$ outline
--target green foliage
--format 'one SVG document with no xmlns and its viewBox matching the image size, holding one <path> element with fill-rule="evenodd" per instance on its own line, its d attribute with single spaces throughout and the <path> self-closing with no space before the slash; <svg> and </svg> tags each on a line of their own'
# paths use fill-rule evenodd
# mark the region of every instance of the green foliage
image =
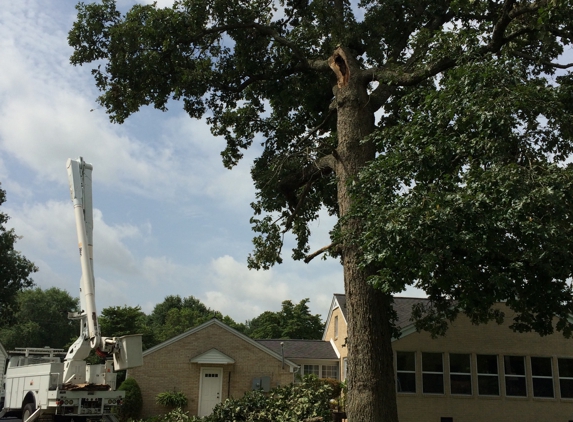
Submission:
<svg viewBox="0 0 573 422">
<path fill-rule="evenodd" d="M 187 406 L 188 400 L 186 396 L 182 392 L 176 391 L 170 391 L 166 392 L 159 393 L 156 397 L 156 403 L 162 406 L 169 408 L 179 408 L 181 409 Z"/>
<path fill-rule="evenodd" d="M 143 404 L 143 397 L 139 386 L 135 379 L 131 378 L 126 378 L 117 390 L 121 391 L 125 391 L 126 395 L 123 404 L 120 408 L 119 415 L 121 421 L 136 420 L 140 417 Z"/>
<path fill-rule="evenodd" d="M 80 329 L 79 322 L 68 319 L 68 312 L 78 311 L 78 299 L 70 296 L 66 291 L 56 288 L 46 289 L 37 288 L 22 291 L 17 294 L 14 318 L 16 322 L 0 329 L 0 340 L 7 350 L 17 347 L 42 347 L 65 348 L 78 337 Z"/>
<path fill-rule="evenodd" d="M 165 341 L 203 323 L 208 321 L 213 318 L 217 318 L 226 324 L 241 331 L 244 329 L 241 325 L 236 323 L 228 316 L 223 316 L 220 312 L 210 309 L 193 296 L 182 298 L 178 296 L 167 296 L 162 303 L 157 304 L 148 318 L 148 326 L 153 331 L 154 341 L 158 343 Z"/>
<path fill-rule="evenodd" d="M 10 217 L 6 214 L 0 212 L 0 327 L 14 321 L 14 314 L 17 310 L 17 297 L 18 293 L 25 289 L 33 286 L 33 281 L 30 277 L 30 274 L 37 271 L 37 267 L 23 256 L 18 251 L 14 250 L 15 244 L 19 237 L 15 233 L 14 229 L 7 229 L 5 225 Z M 0 206 L 6 201 L 6 192 L 0 188 Z"/>
<path fill-rule="evenodd" d="M 329 401 L 332 397 L 333 391 L 331 385 L 312 377 L 305 377 L 300 384 L 292 384 L 276 388 L 267 393 L 259 391 L 253 391 L 246 393 L 241 399 L 228 399 L 215 407 L 212 414 L 204 419 L 205 422 L 226 422 L 230 421 L 261 422 L 299 422 L 310 418 L 321 417 L 326 421 L 330 419 Z"/>
<path fill-rule="evenodd" d="M 496 302 L 503 301 L 517 313 L 512 326 L 517 331 L 536 331 L 543 335 L 559 330 L 569 337 L 572 332 L 573 292 L 571 288 L 573 235 L 570 215 L 573 204 L 573 166 L 567 163 L 573 149 L 573 129 L 571 120 L 573 84 L 563 78 L 556 78 L 562 84 L 556 85 L 543 77 L 531 77 L 529 70 L 516 60 L 487 57 L 482 60 L 471 60 L 444 74 L 438 85 L 419 88 L 403 96 L 396 112 L 386 117 L 387 127 L 373 137 L 383 151 L 362 173 L 356 188 L 356 213 L 351 216 L 364 219 L 363 231 L 356 239 L 364 251 L 363 266 L 381 268 L 370 281 L 387 292 L 398 292 L 412 284 L 426 291 L 432 302 L 431 308 L 418 307 L 415 313 L 420 327 L 443 335 L 449 322 L 462 310 L 477 324 L 504 316 L 490 307 Z"/>
<path fill-rule="evenodd" d="M 148 316 L 142 311 L 140 306 L 133 307 L 125 305 L 123 307 L 117 306 L 108 307 L 103 309 L 99 317 L 100 330 L 103 336 L 116 337 L 135 334 L 142 334 L 142 345 L 144 350 L 151 347 L 156 344 L 151 328 L 148 325 Z"/>
<path fill-rule="evenodd" d="M 321 320 L 320 315 L 312 315 L 307 305 L 309 301 L 308 298 L 295 305 L 289 300 L 283 301 L 281 310 L 277 312 L 267 311 L 247 322 L 246 334 L 255 339 L 321 339 L 324 329 L 324 325 Z"/>
<path fill-rule="evenodd" d="M 200 422 L 204 419 L 194 416 L 189 416 L 189 412 L 184 411 L 180 408 L 176 408 L 171 411 L 165 414 L 151 419 L 151 420 L 147 419 L 146 422 Z"/>
</svg>

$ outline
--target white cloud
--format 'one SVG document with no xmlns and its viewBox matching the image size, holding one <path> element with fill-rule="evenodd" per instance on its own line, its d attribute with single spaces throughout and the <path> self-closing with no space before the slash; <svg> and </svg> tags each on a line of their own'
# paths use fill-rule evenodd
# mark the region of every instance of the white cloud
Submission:
<svg viewBox="0 0 573 422">
<path fill-rule="evenodd" d="M 274 309 L 279 310 L 281 302 L 290 296 L 290 290 L 288 284 L 283 280 L 279 280 L 272 269 L 268 271 L 259 271 L 249 270 L 244 263 L 240 263 L 230 256 L 223 256 L 212 261 L 209 270 L 208 279 L 213 289 L 205 292 L 205 303 L 210 307 L 241 321 L 257 315 L 266 310 Z"/>
<path fill-rule="evenodd" d="M 150 282 L 154 286 L 162 285 L 164 287 L 167 285 L 172 285 L 178 283 L 184 283 L 194 271 L 191 267 L 186 266 L 174 263 L 171 259 L 165 256 L 157 257 L 148 257 L 150 256 L 144 258 L 142 265 L 144 278 Z"/>
</svg>

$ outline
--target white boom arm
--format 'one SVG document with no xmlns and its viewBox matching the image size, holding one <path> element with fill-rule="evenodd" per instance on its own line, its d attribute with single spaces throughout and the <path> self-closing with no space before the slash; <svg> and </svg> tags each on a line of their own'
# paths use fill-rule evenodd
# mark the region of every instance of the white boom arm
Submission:
<svg viewBox="0 0 573 422">
<path fill-rule="evenodd" d="M 82 303 L 87 320 L 87 330 L 91 348 L 96 349 L 101 346 L 101 336 L 97 316 L 95 301 L 95 284 L 93 266 L 93 218 L 92 195 L 92 174 L 93 166 L 84 162 L 80 156 L 79 160 L 68 159 L 67 165 L 70 193 L 74 208 L 80 257 L 82 271 L 81 286 L 81 293 Z"/>
<path fill-rule="evenodd" d="M 115 370 L 121 370 L 142 365 L 141 335 L 131 335 L 120 337 L 102 337 L 98 321 L 95 300 L 95 283 L 93 267 L 93 218 L 92 195 L 92 175 L 93 165 L 86 163 L 80 158 L 76 160 L 68 159 L 67 168 L 71 197 L 74 208 L 82 273 L 80 285 L 81 312 L 69 315 L 70 318 L 81 320 L 81 329 L 80 336 L 70 347 L 65 358 L 64 372 L 63 377 L 65 383 L 72 381 L 79 383 L 86 381 L 85 364 L 84 359 L 88 357 L 91 350 L 95 350 L 98 355 L 103 356 L 113 355 Z"/>
</svg>

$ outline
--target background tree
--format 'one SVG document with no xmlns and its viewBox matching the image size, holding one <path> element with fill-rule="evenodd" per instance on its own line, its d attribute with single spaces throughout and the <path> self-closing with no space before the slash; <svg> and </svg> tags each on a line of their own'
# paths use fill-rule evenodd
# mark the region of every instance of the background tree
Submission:
<svg viewBox="0 0 573 422">
<path fill-rule="evenodd" d="M 5 225 L 9 218 L 6 214 L 0 212 L 0 326 L 7 324 L 13 315 L 15 302 L 18 292 L 33 286 L 33 281 L 30 277 L 30 274 L 37 271 L 37 267 L 14 249 L 18 237 L 13 229 L 7 230 Z M 6 201 L 6 192 L 0 188 L 0 206 Z"/>
<path fill-rule="evenodd" d="M 289 300 L 282 301 L 282 309 L 277 312 L 267 311 L 247 322 L 246 334 L 255 339 L 321 339 L 324 329 L 324 325 L 321 320 L 320 315 L 312 315 L 308 306 L 309 299 L 308 298 L 295 305 Z"/>
<path fill-rule="evenodd" d="M 98 100 L 119 123 L 146 104 L 165 111 L 168 99 L 180 100 L 191 117 L 202 117 L 207 110 L 213 133 L 227 139 L 222 162 L 232 168 L 257 136 L 263 148 L 251 171 L 257 190 L 253 221 L 255 250 L 248 262 L 252 268 L 266 268 L 281 261 L 282 234 L 292 230 L 297 241 L 292 257 L 307 261 L 326 251 L 342 259 L 347 299 L 349 371 L 347 412 L 350 420 L 397 421 L 391 340 L 395 332 L 392 294 L 414 284 L 426 290 L 435 305 L 434 311 L 419 310 L 419 317 L 431 322 L 456 316 L 445 308 L 454 301 L 476 322 L 502 317 L 489 311 L 494 300 L 504 299 L 517 312 L 515 328 L 546 333 L 554 316 L 559 320 L 556 328 L 570 334 L 571 324 L 565 316 L 573 301 L 569 280 L 573 274 L 573 262 L 562 247 L 553 261 L 559 235 L 567 246 L 571 235 L 569 168 L 564 164 L 571 151 L 571 74 L 546 82 L 559 70 L 573 65 L 558 62 L 573 36 L 573 6 L 570 0 L 513 0 L 361 1 L 357 6 L 343 0 L 313 0 L 305 2 L 280 2 L 280 11 L 273 0 L 183 0 L 164 10 L 152 5 L 136 5 L 123 17 L 112 0 L 103 0 L 101 4 L 78 5 L 78 19 L 69 35 L 74 65 L 97 61 L 93 74 L 102 93 Z M 309 225 L 323 208 L 340 218 L 329 245 L 312 254 L 308 247 Z M 489 77 L 491 69 L 510 69 L 513 77 L 505 88 Z M 495 119 L 490 118 L 501 97 L 514 90 L 512 104 L 502 107 Z M 488 96 L 471 96 L 483 86 L 495 86 Z M 486 196 L 491 190 L 500 203 L 489 204 Z M 440 102 L 457 98 L 461 109 Z M 544 299 L 543 312 L 535 303 L 539 292 Z M 552 206 L 542 202 L 548 198 L 565 202 Z M 511 252 L 490 242 L 508 242 Z M 489 224 L 490 212 L 501 225 Z"/>
<path fill-rule="evenodd" d="M 56 288 L 50 288 L 46 290 L 36 288 L 19 292 L 16 299 L 16 309 L 14 317 L 15 322 L 0 329 L 0 340 L 7 350 L 11 350 L 16 347 L 41 347 L 64 348 L 70 345 L 79 335 L 79 321 L 68 320 L 68 312 L 79 311 L 79 302 L 77 298 L 72 298 L 66 291 Z"/>
<path fill-rule="evenodd" d="M 148 319 L 147 315 L 142 311 L 140 306 L 133 307 L 125 305 L 123 307 L 115 306 L 104 308 L 98 318 L 101 332 L 103 336 L 114 337 L 136 334 L 142 334 L 142 345 L 144 350 L 156 344 L 152 331 L 147 325 Z"/>
<path fill-rule="evenodd" d="M 182 299 L 179 295 L 175 296 L 171 295 L 166 297 L 162 303 L 157 304 L 152 312 L 149 316 L 149 325 L 153 332 L 155 342 L 159 343 L 167 340 L 214 318 L 216 318 L 228 325 L 240 331 L 244 331 L 244 324 L 238 324 L 229 317 L 209 308 L 193 296 L 190 296 Z"/>
</svg>

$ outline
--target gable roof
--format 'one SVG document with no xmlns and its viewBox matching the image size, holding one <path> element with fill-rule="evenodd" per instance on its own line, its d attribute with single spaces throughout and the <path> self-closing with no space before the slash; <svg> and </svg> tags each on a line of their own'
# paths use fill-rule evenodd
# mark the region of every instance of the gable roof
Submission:
<svg viewBox="0 0 573 422">
<path fill-rule="evenodd" d="M 276 353 L 281 354 L 282 350 L 281 343 L 283 343 L 284 349 L 284 354 L 285 358 L 292 359 L 298 358 L 301 359 L 323 359 L 338 360 L 338 357 L 331 343 L 321 340 L 299 340 L 287 339 L 283 340 L 277 339 L 268 339 L 263 340 L 256 340 L 259 344 L 263 345 Z"/>
<path fill-rule="evenodd" d="M 205 352 L 200 354 L 194 357 L 190 360 L 191 363 L 208 364 L 231 364 L 235 363 L 235 360 L 227 355 L 214 348 L 213 348 Z"/>
<path fill-rule="evenodd" d="M 238 337 L 258 349 L 270 355 L 280 361 L 282 361 L 282 355 L 279 354 L 264 346 L 259 344 L 254 340 L 232 328 L 223 323 L 217 319 L 214 318 L 202 324 L 183 333 L 153 347 L 144 351 L 143 353 L 143 357 L 147 356 L 172 344 L 182 339 L 194 334 L 211 326 L 215 325 Z M 285 358 L 284 363 L 294 369 L 300 366 Z M 214 338 L 214 343 L 217 341 Z"/>
<path fill-rule="evenodd" d="M 412 306 L 419 303 L 423 303 L 429 300 L 425 298 L 405 297 L 393 296 L 394 302 L 393 307 L 397 314 L 396 326 L 402 331 L 402 335 L 407 334 L 403 331 L 412 327 L 413 327 L 412 314 Z M 323 336 L 323 340 L 325 341 L 326 331 L 330 323 L 331 317 L 334 310 L 340 308 L 346 324 L 347 322 L 347 313 L 346 298 L 345 294 L 334 294 L 332 303 L 326 320 L 325 329 Z"/>
</svg>

